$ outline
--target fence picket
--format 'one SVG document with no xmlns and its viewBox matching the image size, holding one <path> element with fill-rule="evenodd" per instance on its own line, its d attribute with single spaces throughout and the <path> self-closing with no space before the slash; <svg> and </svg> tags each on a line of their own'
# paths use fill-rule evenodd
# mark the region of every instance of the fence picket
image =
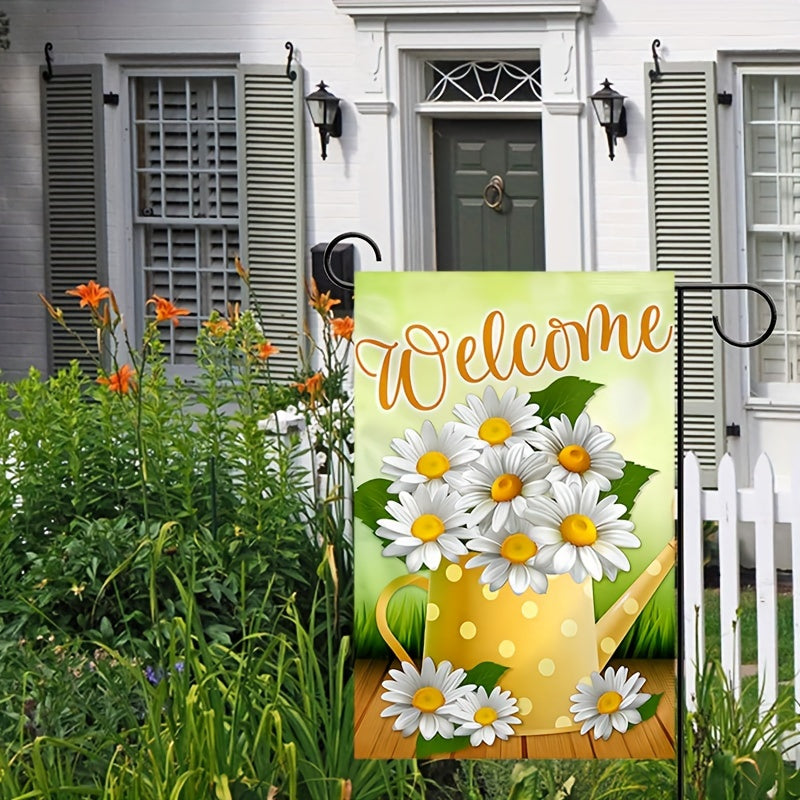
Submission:
<svg viewBox="0 0 800 800">
<path fill-rule="evenodd" d="M 719 548 L 720 624 L 721 657 L 723 668 L 728 675 L 736 697 L 740 697 L 741 685 L 740 668 L 741 646 L 740 627 L 738 619 L 738 612 L 740 601 L 739 572 L 739 555 L 736 475 L 733 460 L 729 453 L 721 459 L 718 472 L 719 518 L 718 544 Z"/>
<path fill-rule="evenodd" d="M 795 707 L 800 707 L 800 456 L 796 456 L 793 463 L 790 484 L 790 506 L 792 582 L 794 669 L 794 685 Z M 800 744 L 793 746 L 795 765 L 800 768 Z M 800 725 L 795 730 L 800 737 Z"/>
<path fill-rule="evenodd" d="M 705 646 L 703 602 L 703 570 L 702 493 L 699 461 L 693 452 L 689 452 L 684 457 L 683 516 L 684 525 L 683 538 L 683 551 L 679 555 L 683 562 L 684 592 L 685 674 L 686 689 L 685 694 L 687 707 L 690 711 L 695 709 L 695 697 L 696 673 L 704 659 Z"/>
<path fill-rule="evenodd" d="M 758 668 L 759 687 L 763 689 L 761 707 L 762 713 L 776 701 L 778 677 L 777 670 L 777 592 L 774 537 L 775 509 L 773 469 L 768 456 L 762 453 L 759 457 L 754 470 L 754 489 L 756 504 L 754 516 L 755 532 Z"/>
</svg>

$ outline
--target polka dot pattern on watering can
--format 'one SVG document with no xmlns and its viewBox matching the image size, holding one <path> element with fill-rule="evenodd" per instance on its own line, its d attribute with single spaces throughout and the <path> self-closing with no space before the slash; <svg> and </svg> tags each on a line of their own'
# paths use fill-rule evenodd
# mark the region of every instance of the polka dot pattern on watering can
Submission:
<svg viewBox="0 0 800 800">
<path fill-rule="evenodd" d="M 456 564 L 451 564 L 445 569 L 445 574 L 448 580 L 454 583 L 459 581 L 463 574 L 463 572 L 460 566 Z"/>
<path fill-rule="evenodd" d="M 516 647 L 514 643 L 510 640 L 504 640 L 499 643 L 498 650 L 499 654 L 504 658 L 511 658 L 516 651 Z"/>
<path fill-rule="evenodd" d="M 638 602 L 635 598 L 629 597 L 623 602 L 622 607 L 625 613 L 632 616 L 638 613 L 640 607 Z"/>
<path fill-rule="evenodd" d="M 525 601 L 521 607 L 521 612 L 523 616 L 527 619 L 532 619 L 536 617 L 539 611 L 537 603 L 533 601 Z"/>
<path fill-rule="evenodd" d="M 490 589 L 489 585 L 487 584 L 482 587 L 482 594 L 486 599 L 491 601 L 497 599 L 499 592 L 495 590 Z"/>
<path fill-rule="evenodd" d="M 439 618 L 440 614 L 440 609 L 438 605 L 434 603 L 428 603 L 426 611 L 426 619 L 429 621 L 434 621 Z"/>
<path fill-rule="evenodd" d="M 562 635 L 567 638 L 573 638 L 578 633 L 578 625 L 576 621 L 568 618 L 563 621 L 560 627 Z"/>
<path fill-rule="evenodd" d="M 520 716 L 526 716 L 530 714 L 532 710 L 533 706 L 532 701 L 527 697 L 521 697 L 517 699 L 517 704 Z"/>
<path fill-rule="evenodd" d="M 538 670 L 540 674 L 546 677 L 552 676 L 555 672 L 555 664 L 553 660 L 549 658 L 544 658 L 539 661 L 538 666 Z"/>
<path fill-rule="evenodd" d="M 617 645 L 614 639 L 610 637 L 605 637 L 600 643 L 600 649 L 605 653 L 609 655 L 613 654 L 615 650 Z"/>
<path fill-rule="evenodd" d="M 472 621 L 466 621 L 462 623 L 459 630 L 460 634 L 464 639 L 469 640 L 473 639 L 477 633 L 477 627 Z"/>
</svg>

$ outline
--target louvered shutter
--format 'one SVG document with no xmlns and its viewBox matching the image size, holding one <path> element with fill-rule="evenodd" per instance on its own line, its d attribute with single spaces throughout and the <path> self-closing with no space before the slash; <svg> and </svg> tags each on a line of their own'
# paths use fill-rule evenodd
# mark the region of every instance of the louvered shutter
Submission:
<svg viewBox="0 0 800 800">
<path fill-rule="evenodd" d="M 715 76 L 713 63 L 667 64 L 660 80 L 651 82 L 647 75 L 650 65 L 646 65 L 645 73 L 650 191 L 650 232 L 652 265 L 658 270 L 674 270 L 676 282 L 693 283 L 718 282 L 720 278 L 720 249 Z M 712 312 L 718 314 L 719 299 L 715 294 L 702 292 L 685 294 L 684 335 L 684 377 L 685 445 L 698 455 L 706 484 L 713 484 L 715 468 L 724 446 L 723 390 L 721 344 L 711 325 Z"/>
<path fill-rule="evenodd" d="M 241 67 L 239 86 L 240 213 L 242 218 L 242 251 L 244 263 L 250 272 L 251 284 L 263 314 L 266 337 L 281 351 L 270 359 L 271 376 L 279 380 L 291 379 L 297 369 L 299 348 L 303 348 L 304 306 L 304 252 L 303 95 L 301 77 L 291 82 L 286 76 L 284 67 Z"/>
<path fill-rule="evenodd" d="M 67 324 L 91 345 L 95 335 L 86 309 L 79 309 L 77 299 L 63 296 L 66 290 L 93 279 L 101 283 L 106 282 L 107 268 L 104 169 L 102 70 L 99 65 L 84 66 L 59 66 L 51 80 L 41 82 L 45 235 L 46 295 L 63 310 Z M 91 363 L 73 337 L 53 321 L 49 320 L 49 364 L 52 371 L 69 365 L 71 359 L 78 359 L 87 368 Z"/>
</svg>

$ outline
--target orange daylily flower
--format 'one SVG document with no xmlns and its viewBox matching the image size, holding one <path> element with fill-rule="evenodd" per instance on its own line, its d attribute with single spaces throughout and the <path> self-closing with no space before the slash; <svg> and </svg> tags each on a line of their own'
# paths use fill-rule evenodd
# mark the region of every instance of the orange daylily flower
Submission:
<svg viewBox="0 0 800 800">
<path fill-rule="evenodd" d="M 97 378 L 97 382 L 108 387 L 110 391 L 122 394 L 127 394 L 132 386 L 136 386 L 133 378 L 135 371 L 127 364 L 123 364 L 118 370 L 107 377 L 101 377 Z"/>
<path fill-rule="evenodd" d="M 210 320 L 203 323 L 203 326 L 207 328 L 211 336 L 220 337 L 231 331 L 231 326 L 227 320 L 220 318 L 221 319 Z"/>
<path fill-rule="evenodd" d="M 342 302 L 338 299 L 332 299 L 330 296 L 330 290 L 325 293 L 320 293 L 316 282 L 312 277 L 309 292 L 309 305 L 316 309 L 321 315 L 327 315 L 333 306 Z"/>
<path fill-rule="evenodd" d="M 334 336 L 342 338 L 350 341 L 354 330 L 354 320 L 348 316 L 341 318 L 334 318 L 330 320 L 331 329 Z"/>
<path fill-rule="evenodd" d="M 179 325 L 178 317 L 189 314 L 189 309 L 180 308 L 176 307 L 171 301 L 154 294 L 147 302 L 147 304 L 155 304 L 156 323 L 164 321 L 171 320 L 174 326 Z"/>
<path fill-rule="evenodd" d="M 72 289 L 65 292 L 68 295 L 75 296 L 80 298 L 80 308 L 88 304 L 93 309 L 97 309 L 101 300 L 105 299 L 110 297 L 110 289 L 100 285 L 93 280 L 89 280 L 88 284 L 82 284 Z"/>
<path fill-rule="evenodd" d="M 259 359 L 264 360 L 281 351 L 268 341 L 261 344 L 257 349 L 256 355 Z"/>
<path fill-rule="evenodd" d="M 323 377 L 322 373 L 318 372 L 311 376 L 304 382 L 294 384 L 300 392 L 307 392 L 310 396 L 310 402 L 313 407 L 316 400 L 323 392 Z"/>
</svg>

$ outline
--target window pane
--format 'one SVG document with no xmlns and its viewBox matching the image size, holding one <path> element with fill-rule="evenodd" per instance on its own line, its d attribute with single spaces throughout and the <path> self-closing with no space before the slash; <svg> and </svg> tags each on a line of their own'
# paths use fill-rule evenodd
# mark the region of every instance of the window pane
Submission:
<svg viewBox="0 0 800 800">
<path fill-rule="evenodd" d="M 242 301 L 241 284 L 234 267 L 234 258 L 238 251 L 238 174 L 234 78 L 191 77 L 139 78 L 135 85 L 133 111 L 138 258 L 144 273 L 145 297 L 158 294 L 191 312 L 180 320 L 180 326 L 161 326 L 160 332 L 172 364 L 191 364 L 195 336 L 213 309 L 225 313 L 227 304 Z"/>
</svg>

